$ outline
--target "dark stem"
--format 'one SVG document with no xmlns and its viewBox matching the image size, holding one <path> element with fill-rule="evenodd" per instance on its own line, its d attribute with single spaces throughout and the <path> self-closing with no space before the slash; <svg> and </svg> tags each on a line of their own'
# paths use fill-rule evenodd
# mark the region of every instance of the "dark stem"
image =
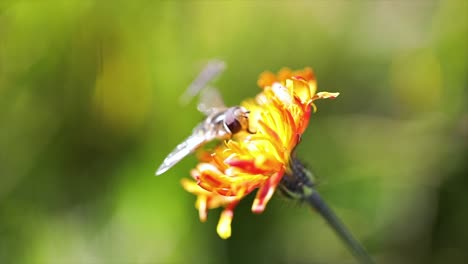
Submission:
<svg viewBox="0 0 468 264">
<path fill-rule="evenodd" d="M 325 202 L 321 197 L 318 192 L 314 191 L 304 199 L 323 217 L 336 233 L 343 241 L 347 245 L 351 251 L 360 262 L 361 263 L 370 264 L 374 263 L 372 259 L 362 245 L 355 239 L 351 233 L 339 219 L 329 206 Z"/>
</svg>

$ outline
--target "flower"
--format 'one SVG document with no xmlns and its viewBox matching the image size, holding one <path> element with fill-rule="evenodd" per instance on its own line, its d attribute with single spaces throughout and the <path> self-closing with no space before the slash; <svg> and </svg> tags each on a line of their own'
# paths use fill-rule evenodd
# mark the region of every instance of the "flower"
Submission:
<svg viewBox="0 0 468 264">
<path fill-rule="evenodd" d="M 314 74 L 310 68 L 298 71 L 292 71 L 286 68 L 275 75 L 269 71 L 261 74 L 257 84 L 263 89 L 255 98 L 243 101 L 241 105 L 250 111 L 249 118 L 250 126 L 254 128 L 255 133 L 240 132 L 235 134 L 232 138 L 219 144 L 211 151 L 202 150 L 199 154 L 200 163 L 190 172 L 194 180 L 182 179 L 182 184 L 185 189 L 197 196 L 196 207 L 199 211 L 200 221 L 206 221 L 208 209 L 224 207 L 217 227 L 217 231 L 220 237 L 224 239 L 231 237 L 231 224 L 234 213 L 234 209 L 241 199 L 256 189 L 258 189 L 252 208 L 253 213 L 261 213 L 272 196 L 278 184 L 285 173 L 290 171 L 291 154 L 298 143 L 308 124 L 311 113 L 316 111 L 313 100 L 338 97 L 339 93 L 316 92 L 316 83 Z"/>
</svg>

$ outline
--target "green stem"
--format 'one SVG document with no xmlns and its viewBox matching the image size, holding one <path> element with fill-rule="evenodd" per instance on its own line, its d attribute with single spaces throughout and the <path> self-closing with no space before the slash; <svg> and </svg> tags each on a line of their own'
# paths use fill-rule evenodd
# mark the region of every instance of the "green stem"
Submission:
<svg viewBox="0 0 468 264">
<path fill-rule="evenodd" d="M 336 233 L 343 241 L 347 245 L 351 251 L 359 261 L 361 263 L 370 264 L 374 263 L 374 262 L 363 246 L 355 239 L 351 233 L 321 197 L 317 191 L 313 191 L 310 195 L 306 196 L 306 201 L 323 217 Z"/>
</svg>

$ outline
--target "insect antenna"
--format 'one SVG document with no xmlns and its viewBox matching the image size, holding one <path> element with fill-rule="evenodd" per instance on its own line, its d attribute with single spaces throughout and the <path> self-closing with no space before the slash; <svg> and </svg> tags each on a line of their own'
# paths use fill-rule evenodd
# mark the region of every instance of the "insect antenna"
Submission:
<svg viewBox="0 0 468 264">
<path fill-rule="evenodd" d="M 311 171 L 306 168 L 296 157 L 292 157 L 290 165 L 290 171 L 284 175 L 279 185 L 280 192 L 289 198 L 305 202 L 318 212 L 346 245 L 360 263 L 370 264 L 374 262 L 361 243 L 357 240 L 334 212 L 322 198 L 315 188 L 315 178 Z"/>
</svg>

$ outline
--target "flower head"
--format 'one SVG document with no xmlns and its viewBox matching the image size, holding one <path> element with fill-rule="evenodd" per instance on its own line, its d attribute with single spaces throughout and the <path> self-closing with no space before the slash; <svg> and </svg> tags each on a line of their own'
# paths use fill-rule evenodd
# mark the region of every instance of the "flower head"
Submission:
<svg viewBox="0 0 468 264">
<path fill-rule="evenodd" d="M 285 68 L 276 75 L 267 71 L 261 74 L 257 84 L 263 89 L 255 98 L 243 101 L 241 105 L 250 111 L 249 119 L 250 125 L 255 131 L 254 135 L 244 132 L 236 133 L 231 139 L 221 143 L 210 151 L 202 151 L 199 155 L 200 163 L 191 171 L 191 175 L 195 181 L 184 179 L 182 183 L 185 189 L 198 197 L 196 204 L 201 221 L 206 220 L 208 209 L 224 207 L 217 229 L 218 234 L 225 239 L 231 236 L 231 225 L 234 209 L 241 199 L 256 189 L 258 189 L 252 208 L 253 213 L 262 213 L 285 172 L 289 171 L 291 155 L 299 141 L 308 124 L 311 113 L 316 111 L 313 101 L 319 99 L 337 97 L 338 93 L 316 92 L 316 83 L 314 75 L 310 68 L 294 72 Z"/>
</svg>

